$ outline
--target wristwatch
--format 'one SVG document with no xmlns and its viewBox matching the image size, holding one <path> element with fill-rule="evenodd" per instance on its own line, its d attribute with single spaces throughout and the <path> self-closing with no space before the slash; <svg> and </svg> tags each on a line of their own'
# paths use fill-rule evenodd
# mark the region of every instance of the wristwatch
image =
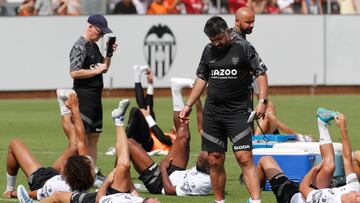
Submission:
<svg viewBox="0 0 360 203">
<path fill-rule="evenodd" d="M 265 104 L 265 106 L 268 102 L 268 100 L 266 99 L 259 99 L 258 102 L 261 103 Z"/>
</svg>

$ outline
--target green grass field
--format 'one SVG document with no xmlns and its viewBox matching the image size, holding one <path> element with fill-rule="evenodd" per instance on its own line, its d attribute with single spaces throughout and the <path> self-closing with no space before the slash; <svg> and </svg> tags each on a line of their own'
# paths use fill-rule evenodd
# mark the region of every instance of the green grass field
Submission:
<svg viewBox="0 0 360 203">
<path fill-rule="evenodd" d="M 6 162 L 7 146 L 10 140 L 16 137 L 22 139 L 31 150 L 36 157 L 46 166 L 51 164 L 59 155 L 67 145 L 67 140 L 61 128 L 59 108 L 56 99 L 41 100 L 35 99 L 27 100 L 0 100 L 0 157 L 2 165 L 0 168 L 0 182 L 1 190 L 4 191 L 6 187 Z M 360 125 L 358 125 L 358 114 L 360 111 L 357 105 L 360 98 L 358 95 L 348 95 L 342 96 L 329 95 L 325 96 L 273 96 L 269 98 L 276 104 L 277 112 L 277 116 L 296 131 L 305 134 L 310 134 L 318 139 L 318 135 L 316 121 L 316 109 L 321 106 L 343 112 L 347 117 L 348 123 L 348 129 L 351 140 L 353 150 L 360 148 Z M 117 104 L 118 98 L 112 99 L 103 99 L 104 111 L 104 132 L 101 136 L 98 148 L 98 160 L 97 165 L 100 166 L 104 173 L 109 173 L 114 164 L 114 158 L 104 154 L 107 148 L 114 145 L 115 139 L 114 133 L 115 131 L 113 122 L 110 116 L 110 112 Z M 225 164 L 227 173 L 226 194 L 226 199 L 228 203 L 237 202 L 244 202 L 249 197 L 245 187 L 239 184 L 238 177 L 241 172 L 231 150 L 229 150 Z M 172 105 L 171 98 L 157 98 L 155 101 L 155 111 L 158 125 L 165 131 L 171 128 L 172 124 Z M 191 129 L 191 154 L 189 166 L 194 164 L 196 156 L 200 149 L 200 139 L 196 129 L 196 121 L 193 113 L 191 119 L 190 127 Z M 213 202 L 213 195 L 202 197 L 186 197 L 164 196 L 158 195 L 157 197 L 163 202 L 170 202 L 174 203 L 181 202 Z M 264 203 L 276 202 L 272 192 L 262 192 L 262 199 Z M 332 126 L 330 129 L 334 142 L 340 142 L 339 135 L 336 127 Z M 23 184 L 27 186 L 26 179 L 20 170 L 16 184 Z M 132 177 L 134 182 L 139 182 L 136 172 L 132 169 Z M 146 192 L 140 192 L 144 196 L 155 196 L 150 195 Z M 0 202 L 12 202 L 16 200 L 7 201 L 0 198 Z M 135 105 L 135 101 L 132 97 L 131 105 Z M 155 161 L 159 161 L 162 157 L 155 157 Z"/>
</svg>

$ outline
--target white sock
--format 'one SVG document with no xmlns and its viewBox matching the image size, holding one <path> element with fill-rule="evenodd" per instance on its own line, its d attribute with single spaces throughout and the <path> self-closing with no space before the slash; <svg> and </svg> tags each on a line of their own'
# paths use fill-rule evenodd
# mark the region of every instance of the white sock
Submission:
<svg viewBox="0 0 360 203">
<path fill-rule="evenodd" d="M 146 122 L 147 121 L 149 128 L 154 127 L 152 126 L 156 125 L 156 123 L 154 119 L 153 119 L 151 115 L 149 115 L 145 117 Z"/>
<path fill-rule="evenodd" d="M 147 90 L 147 94 L 149 95 L 153 95 L 154 93 L 154 88 L 153 84 L 148 84 Z"/>
<path fill-rule="evenodd" d="M 170 80 L 171 84 L 171 88 L 173 101 L 173 110 L 176 111 L 180 111 L 183 109 L 184 105 L 183 99 L 182 96 L 182 89 L 185 87 L 192 87 L 194 82 L 193 81 L 193 80 L 186 78 L 171 78 Z"/>
<path fill-rule="evenodd" d="M 16 176 L 12 176 L 7 173 L 6 172 L 7 180 L 7 186 L 6 191 L 11 191 L 15 190 L 16 178 Z"/>
<path fill-rule="evenodd" d="M 177 88 L 172 86 L 171 89 L 172 94 L 173 108 L 174 111 L 181 111 L 183 109 L 184 105 L 183 99 L 182 96 L 181 89 Z"/>
<path fill-rule="evenodd" d="M 326 124 L 326 123 L 322 121 L 318 118 L 318 126 L 320 138 L 319 143 L 320 145 L 332 143 L 332 140 L 329 133 L 327 126 L 329 124 Z"/>
<path fill-rule="evenodd" d="M 119 116 L 121 117 L 117 117 L 113 120 L 115 121 L 115 126 L 124 126 L 124 124 L 125 116 Z"/>
<path fill-rule="evenodd" d="M 221 200 L 215 200 L 215 203 L 225 203 L 225 199 Z"/>
<path fill-rule="evenodd" d="M 139 66 L 138 65 L 134 65 L 133 67 L 134 71 L 134 82 L 136 83 L 140 83 L 141 81 L 141 70 Z"/>
<path fill-rule="evenodd" d="M 148 68 L 148 66 L 144 65 L 135 65 L 133 66 L 134 72 L 134 82 L 136 83 L 140 83 L 141 81 L 141 76 L 142 72 L 146 71 Z"/>
<path fill-rule="evenodd" d="M 257 200 L 252 200 L 250 197 L 250 202 L 253 203 L 261 203 L 261 199 Z"/>
</svg>

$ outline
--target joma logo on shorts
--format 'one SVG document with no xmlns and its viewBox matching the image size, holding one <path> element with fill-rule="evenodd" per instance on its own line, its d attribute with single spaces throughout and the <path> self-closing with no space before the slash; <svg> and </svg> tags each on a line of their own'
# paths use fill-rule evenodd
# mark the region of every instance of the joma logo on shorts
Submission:
<svg viewBox="0 0 360 203">
<path fill-rule="evenodd" d="M 218 69 L 216 70 L 211 70 L 211 76 L 236 76 L 237 74 L 237 70 L 235 69 Z"/>
<path fill-rule="evenodd" d="M 248 145 L 242 145 L 240 146 L 234 146 L 234 150 L 239 150 L 250 149 L 250 146 Z"/>
</svg>

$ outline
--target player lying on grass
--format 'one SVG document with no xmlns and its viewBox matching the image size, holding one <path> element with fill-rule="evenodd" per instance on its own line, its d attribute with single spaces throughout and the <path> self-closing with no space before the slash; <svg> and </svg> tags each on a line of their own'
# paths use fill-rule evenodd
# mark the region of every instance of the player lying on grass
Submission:
<svg viewBox="0 0 360 203">
<path fill-rule="evenodd" d="M 16 197 L 15 184 L 16 186 L 16 177 L 20 167 L 28 179 L 30 189 L 29 196 L 32 198 L 40 200 L 53 194 L 58 191 L 86 191 L 93 185 L 95 174 L 92 159 L 86 154 L 87 150 L 83 143 L 84 141 L 84 131 L 82 122 L 80 115 L 77 97 L 75 93 L 71 93 L 66 103 L 67 108 L 71 111 L 71 119 L 75 126 L 75 131 L 77 138 L 77 145 L 69 145 L 51 167 L 45 168 L 33 155 L 21 140 L 17 139 L 13 139 L 9 144 L 7 158 L 7 188 L 3 195 L 6 198 Z"/>
<path fill-rule="evenodd" d="M 120 101 L 118 107 L 112 111 L 112 118 L 114 119 L 116 128 L 116 165 L 113 171 L 109 175 L 97 192 L 88 193 L 74 192 L 59 192 L 39 202 L 46 203 L 50 202 L 65 203 L 93 203 L 98 202 L 102 203 L 109 202 L 116 202 L 120 203 L 124 202 L 129 203 L 156 203 L 161 202 L 156 199 L 150 198 L 145 199 L 140 197 L 133 185 L 130 175 L 130 166 L 129 149 L 127 141 L 127 137 L 123 126 L 126 110 L 129 105 L 130 100 L 126 99 Z M 17 191 L 20 202 L 28 203 L 32 203 L 32 201 L 26 194 L 24 187 L 19 186 Z"/>
<path fill-rule="evenodd" d="M 186 170 L 189 158 L 190 144 L 189 122 L 187 121 L 183 123 L 180 122 L 178 116 L 184 105 L 181 94 L 181 89 L 186 86 L 186 78 L 185 80 L 177 78 L 171 80 L 172 84 L 171 86 L 173 95 L 174 119 L 174 125 L 176 129 L 176 139 L 172 146 L 168 155 L 161 161 L 160 166 L 156 164 L 136 140 L 131 138 L 128 140 L 131 160 L 136 170 L 140 175 L 139 179 L 142 180 L 145 186 L 150 193 L 157 194 L 176 195 L 180 196 L 191 195 L 207 195 L 212 188 L 210 178 L 206 152 L 200 152 L 197 161 L 196 166 Z M 145 117 L 150 116 L 149 108 L 146 110 L 141 108 L 141 111 Z M 201 133 L 201 119 L 197 118 L 200 123 L 198 123 L 200 131 Z M 201 112 L 197 115 L 201 115 Z"/>
<path fill-rule="evenodd" d="M 264 188 L 266 179 L 269 180 L 270 185 L 273 192 L 276 198 L 278 203 L 302 203 L 306 202 L 299 191 L 299 183 L 294 182 L 290 180 L 282 170 L 273 157 L 269 156 L 263 156 L 259 161 L 257 167 L 258 174 L 260 179 L 260 186 Z M 320 137 L 320 152 L 322 156 L 322 163 L 328 167 L 322 167 L 318 172 L 310 184 L 315 188 L 325 188 L 329 187 L 335 170 L 335 159 L 334 150 L 331 138 L 327 128 L 329 120 L 327 117 L 329 111 L 319 109 L 317 114 L 318 116 L 318 126 Z"/>
<path fill-rule="evenodd" d="M 330 121 L 333 117 L 337 125 L 340 130 L 342 140 L 343 150 L 342 148 L 343 156 L 343 160 L 346 178 L 346 185 L 344 186 L 334 188 L 316 189 L 312 187 L 312 183 L 317 176 L 317 175 L 323 168 L 327 168 L 328 166 L 322 162 L 311 169 L 304 178 L 301 184 L 299 189 L 301 193 L 306 200 L 306 202 L 317 203 L 360 203 L 360 185 L 357 177 L 354 171 L 354 168 L 352 162 L 352 156 L 350 140 L 348 136 L 345 116 L 341 113 L 338 112 L 334 113 L 328 113 Z"/>
<path fill-rule="evenodd" d="M 169 133 L 164 133 L 161 128 L 157 125 L 156 120 L 155 114 L 153 110 L 154 103 L 153 100 L 154 95 L 153 76 L 151 69 L 147 66 L 142 66 L 134 65 L 135 90 L 135 94 L 136 100 L 138 107 L 133 107 L 130 112 L 129 115 L 128 123 L 126 128 L 126 132 L 129 138 L 136 140 L 149 155 L 167 155 L 176 137 L 174 128 L 171 129 Z M 145 72 L 148 84 L 146 95 L 145 97 L 144 92 L 142 87 L 141 80 L 141 75 Z M 146 109 L 148 105 L 150 110 L 150 115 L 146 117 L 141 113 L 140 108 Z M 184 84 L 187 87 L 192 87 L 193 80 L 189 79 L 183 79 Z M 105 153 L 108 155 L 113 155 L 113 146 Z M 151 121 L 151 125 L 147 125 L 149 121 Z"/>
<path fill-rule="evenodd" d="M 161 129 L 157 124 L 155 114 L 153 110 L 154 103 L 153 100 L 154 91 L 153 80 L 153 75 L 151 69 L 147 66 L 139 66 L 135 65 L 134 68 L 135 90 L 136 101 L 138 106 L 138 108 L 135 107 L 131 109 L 127 126 L 126 131 L 129 138 L 132 138 L 137 141 L 141 145 L 143 149 L 151 154 L 158 152 L 158 153 L 166 155 L 169 151 L 175 139 L 175 131 L 173 130 L 169 133 L 164 133 Z M 146 96 L 145 97 L 141 82 L 141 75 L 145 72 L 148 84 Z M 147 118 L 141 113 L 140 108 L 146 109 L 148 105 L 150 110 L 150 114 Z M 186 80 L 188 87 L 192 87 L 192 80 Z M 151 125 L 147 125 L 149 121 L 151 121 Z"/>
</svg>

